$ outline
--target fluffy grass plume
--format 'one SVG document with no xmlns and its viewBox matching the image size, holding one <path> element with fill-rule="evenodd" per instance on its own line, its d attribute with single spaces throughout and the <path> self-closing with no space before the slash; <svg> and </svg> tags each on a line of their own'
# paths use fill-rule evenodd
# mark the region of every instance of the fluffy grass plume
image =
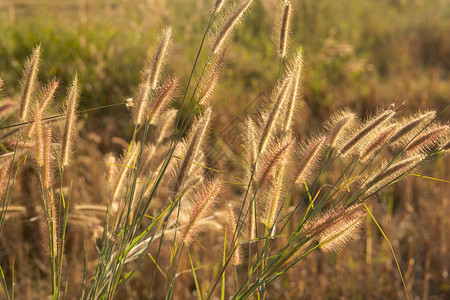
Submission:
<svg viewBox="0 0 450 300">
<path fill-rule="evenodd" d="M 228 242 L 226 244 L 231 245 L 233 237 L 235 236 L 237 227 L 237 222 L 233 207 L 230 203 L 227 203 L 226 208 L 228 215 L 227 224 L 226 226 Z M 237 245 L 236 249 L 234 251 L 232 256 L 231 261 L 234 266 L 240 265 L 242 262 L 241 246 Z"/>
<path fill-rule="evenodd" d="M 415 133 L 422 129 L 421 125 L 430 120 L 434 118 L 436 114 L 434 111 L 426 111 L 428 112 L 419 113 L 411 117 L 406 118 L 400 122 L 400 127 L 391 138 L 389 142 L 393 146 L 398 146 L 402 147 L 414 137 Z"/>
<path fill-rule="evenodd" d="M 146 116 L 149 103 L 152 92 L 156 89 L 163 65 L 167 58 L 167 55 L 172 35 L 172 31 L 171 27 L 166 27 L 161 36 L 159 45 L 152 55 L 150 55 L 148 65 L 143 73 L 142 82 L 140 86 L 139 95 L 136 108 L 134 114 L 134 125 L 142 125 L 144 121 L 144 117 Z"/>
<path fill-rule="evenodd" d="M 303 187 L 304 181 L 308 182 L 310 178 L 309 177 L 319 161 L 321 156 L 325 140 L 325 136 L 319 136 L 311 141 L 301 152 L 300 159 L 298 164 L 299 166 L 296 172 L 294 181 Z"/>
<path fill-rule="evenodd" d="M 176 78 L 166 80 L 165 85 L 160 88 L 157 92 L 153 98 L 148 111 L 148 116 L 147 118 L 150 124 L 156 124 L 163 111 L 171 101 L 174 93 L 178 85 L 179 80 Z"/>
<path fill-rule="evenodd" d="M 397 124 L 392 124 L 383 128 L 371 139 L 369 143 L 364 146 L 360 153 L 360 160 L 363 162 L 367 162 L 374 157 L 380 149 L 386 145 L 390 140 L 391 137 L 395 132 L 399 125 Z"/>
<path fill-rule="evenodd" d="M 286 1 L 283 5 L 282 3 L 281 17 L 277 23 L 280 23 L 276 26 L 278 33 L 278 54 L 281 58 L 285 58 L 288 48 L 288 41 L 290 33 L 291 20 L 292 16 L 292 5 L 290 1 Z"/>
<path fill-rule="evenodd" d="M 356 120 L 356 114 L 348 109 L 344 109 L 346 110 L 341 110 L 335 113 L 326 124 L 325 127 L 327 133 L 326 144 L 332 148 L 338 147 L 339 143 L 343 141 L 350 128 L 352 128 Z"/>
<path fill-rule="evenodd" d="M 287 156 L 289 156 L 290 150 L 294 147 L 295 139 L 289 136 L 287 136 L 279 141 L 274 142 L 272 146 L 267 150 L 262 160 L 258 165 L 259 166 L 256 178 L 257 187 L 260 187 L 265 184 L 266 181 L 271 179 L 271 178 L 276 171 L 279 166 L 284 162 Z"/>
<path fill-rule="evenodd" d="M 20 104 L 19 113 L 19 120 L 23 122 L 27 120 L 28 112 L 30 108 L 31 102 L 31 98 L 34 91 L 38 73 L 39 64 L 41 49 L 39 44 L 33 51 L 32 54 L 25 64 L 25 67 L 23 72 L 23 76 L 21 84 L 22 88 Z"/>
<path fill-rule="evenodd" d="M 43 133 L 42 114 L 42 110 L 40 109 L 38 104 L 37 107 L 34 121 L 36 134 L 35 133 L 36 153 L 36 158 L 35 156 L 36 162 L 38 167 L 42 167 L 44 163 L 44 142 Z"/>
<path fill-rule="evenodd" d="M 199 86 L 200 90 L 200 95 L 198 99 L 198 104 L 205 106 L 208 106 L 212 95 L 220 76 L 221 71 L 225 63 L 226 57 L 228 52 L 231 46 L 229 45 L 222 50 L 221 50 L 215 59 L 212 65 L 211 69 L 205 79 L 201 81 Z"/>
<path fill-rule="evenodd" d="M 411 141 L 405 148 L 405 152 L 410 154 L 422 149 L 427 150 L 432 147 L 436 145 L 443 139 L 447 138 L 450 132 L 450 128 L 448 125 L 434 124 L 432 127 L 425 130 Z"/>
<path fill-rule="evenodd" d="M 259 151 L 263 152 L 268 144 L 270 144 L 270 140 L 272 137 L 273 132 L 278 120 L 278 117 L 284 106 L 285 106 L 286 100 L 288 98 L 292 77 L 288 76 L 278 86 L 276 90 L 272 97 L 274 100 L 271 107 L 269 108 L 268 117 L 265 121 L 262 128 L 262 132 L 261 139 L 259 143 Z"/>
<path fill-rule="evenodd" d="M 334 213 L 327 214 L 329 219 L 322 220 L 324 226 L 325 225 L 319 235 L 319 245 L 322 251 L 327 252 L 338 252 L 341 250 L 353 240 L 358 239 L 360 235 L 359 233 L 365 221 L 366 213 L 364 206 L 361 204 L 357 204 L 345 208 L 336 214 Z"/>
<path fill-rule="evenodd" d="M 35 115 L 36 116 L 40 115 L 41 119 L 44 115 L 45 110 L 49 107 L 49 105 L 53 102 L 54 96 L 59 85 L 58 81 L 54 79 L 49 82 L 44 88 L 42 92 L 42 96 L 41 96 L 39 101 L 36 105 L 35 110 L 36 108 Z M 30 137 L 34 134 L 34 132 L 36 124 L 34 121 L 30 126 L 27 136 Z"/>
<path fill-rule="evenodd" d="M 425 158 L 425 156 L 421 154 L 413 156 L 407 157 L 398 161 L 395 161 L 389 164 L 385 164 L 379 167 L 379 169 L 364 182 L 361 188 L 362 191 L 365 191 L 364 195 L 370 195 L 382 188 L 391 184 L 396 180 L 401 177 L 407 176 L 421 164 Z"/>
<path fill-rule="evenodd" d="M 292 126 L 292 122 L 294 118 L 295 110 L 300 94 L 299 90 L 300 86 L 300 78 L 302 70 L 303 64 L 303 57 L 300 49 L 296 54 L 295 58 L 289 67 L 289 73 L 291 74 L 292 78 L 291 86 L 290 91 L 290 96 L 288 100 L 287 110 L 286 111 L 284 123 L 284 131 L 286 132 L 290 130 Z"/>
<path fill-rule="evenodd" d="M 216 13 L 220 11 L 225 3 L 227 1 L 223 0 L 217 0 L 214 2 L 214 6 L 213 9 Z"/>
<path fill-rule="evenodd" d="M 267 191 L 265 199 L 265 206 L 264 211 L 262 215 L 261 222 L 268 228 L 274 227 L 278 212 L 279 212 L 280 204 L 282 199 L 283 191 L 283 182 L 282 173 L 283 167 L 280 166 L 276 175 L 272 180 Z"/>
<path fill-rule="evenodd" d="M 205 183 L 201 188 L 200 192 L 196 196 L 195 202 L 189 214 L 190 216 L 189 220 L 187 224 L 183 224 L 181 228 L 181 240 L 189 247 L 194 240 L 198 233 L 199 227 L 203 222 L 206 217 L 211 213 L 214 206 L 217 201 L 217 196 L 219 195 L 222 185 L 222 181 L 219 179 L 214 179 Z"/>
<path fill-rule="evenodd" d="M 224 45 L 226 41 L 232 34 L 234 30 L 239 23 L 240 22 L 251 5 L 254 0 L 246 0 L 239 5 L 230 15 L 226 21 L 223 24 L 220 29 L 215 35 L 213 39 L 211 50 L 212 53 L 217 53 L 221 50 Z"/>
<path fill-rule="evenodd" d="M 43 159 L 43 166 L 42 171 L 43 185 L 45 189 L 50 189 L 52 186 L 52 167 L 53 163 L 52 140 L 52 128 L 49 124 L 45 129 L 44 136 L 43 144 L 44 144 L 43 148 L 44 152 Z"/>
<path fill-rule="evenodd" d="M 65 121 L 62 141 L 61 143 L 60 160 L 60 164 L 62 169 L 70 165 L 70 157 L 73 140 L 75 139 L 76 129 L 76 124 L 77 110 L 79 98 L 78 79 L 77 73 L 76 75 L 75 73 L 72 83 L 71 87 L 69 88 L 66 107 L 65 110 Z"/>
<path fill-rule="evenodd" d="M 185 147 L 186 151 L 184 155 L 183 160 L 180 167 L 177 171 L 174 188 L 173 190 L 176 197 L 182 186 L 187 176 L 191 173 L 192 167 L 192 163 L 197 156 L 198 153 L 204 139 L 206 133 L 208 129 L 211 118 L 212 112 L 211 108 L 208 108 L 203 114 L 201 118 L 196 121 L 191 132 L 188 136 Z"/>
<path fill-rule="evenodd" d="M 385 122 L 392 118 L 395 113 L 393 110 L 386 110 L 379 113 L 372 118 L 365 122 L 363 125 L 349 141 L 342 147 L 341 152 L 341 156 L 345 156 L 351 152 L 355 147 L 359 143 L 365 138 L 366 138 L 369 133 Z"/>
</svg>

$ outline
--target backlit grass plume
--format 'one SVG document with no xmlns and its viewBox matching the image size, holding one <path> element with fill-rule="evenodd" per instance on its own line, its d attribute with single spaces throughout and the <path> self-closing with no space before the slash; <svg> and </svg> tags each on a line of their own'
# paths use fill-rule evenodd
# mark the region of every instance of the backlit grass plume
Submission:
<svg viewBox="0 0 450 300">
<path fill-rule="evenodd" d="M 360 236 L 369 209 L 364 202 L 379 201 L 373 195 L 412 174 L 444 184 L 448 181 L 425 173 L 426 165 L 439 158 L 438 173 L 445 169 L 442 160 L 448 159 L 449 122 L 436 120 L 437 111 L 425 111 L 398 119 L 394 109 L 380 107 L 375 114 L 363 121 L 356 112 L 357 107 L 373 107 L 365 103 L 337 111 L 322 128 L 314 128 L 322 114 L 315 114 L 329 99 L 318 99 L 325 85 L 321 76 L 305 76 L 308 87 L 302 100 L 303 61 L 310 53 L 288 51 L 293 6 L 289 0 L 282 0 L 274 53 L 252 53 L 255 70 L 264 70 L 264 81 L 244 71 L 245 81 L 222 84 L 229 89 L 213 92 L 223 79 L 235 79 L 227 69 L 226 58 L 230 57 L 230 67 L 241 69 L 240 63 L 249 59 L 232 49 L 231 36 L 252 5 L 253 0 L 236 0 L 234 5 L 214 0 L 210 2 L 210 17 L 202 36 L 195 34 L 196 23 L 182 23 L 187 35 L 177 40 L 175 50 L 190 55 L 192 49 L 178 44 L 185 39 L 201 39 L 190 74 L 163 74 L 172 38 L 172 29 L 166 26 L 143 68 L 137 96 L 133 99 L 86 109 L 78 128 L 88 140 L 77 143 L 80 155 L 71 155 L 75 137 L 80 82 L 76 73 L 68 89 L 63 115 L 49 115 L 58 109 L 59 101 L 54 101 L 59 82 L 53 78 L 39 90 L 38 73 L 40 46 L 36 47 L 25 65 L 21 93 L 10 98 L 20 98 L 19 117 L 10 125 L 13 106 L 6 101 L 0 103 L 1 127 L 6 131 L 0 145 L 0 232 L 6 255 L 16 254 L 18 277 L 15 267 L 1 266 L 4 298 L 40 278 L 28 291 L 36 292 L 36 297 L 96 299 L 130 298 L 137 299 L 155 298 L 262 299 L 289 297 L 288 290 L 294 289 L 297 295 L 322 297 L 302 279 L 323 271 L 308 267 L 317 263 L 308 255 L 315 251 L 336 252 Z M 348 78 L 359 77 L 354 70 L 353 48 L 346 44 L 337 48 L 332 31 L 318 60 L 311 60 L 310 66 L 320 65 L 320 72 Z M 249 115 L 229 119 L 230 107 L 214 112 L 213 97 L 226 105 L 232 105 L 228 97 L 239 98 Z M 368 275 L 372 271 L 372 240 L 379 237 L 370 231 L 365 244 Z M 416 200 L 407 210 L 432 211 L 433 205 Z M 277 287 L 289 282 L 288 271 L 300 283 L 280 293 Z M 253 35 L 265 27 L 263 22 L 242 36 L 245 43 L 252 41 Z M 438 192 L 420 187 L 411 190 L 420 198 Z M 47 245 L 42 259 L 34 252 L 35 240 Z M 133 105 L 133 115 L 130 125 L 118 119 Z M 264 95 L 271 91 L 263 105 L 247 97 L 258 94 Z M 52 119 L 62 119 L 62 135 L 55 134 Z M 260 58 L 278 60 L 280 65 L 271 70 Z M 89 123 L 94 110 L 96 116 L 116 116 L 117 122 L 108 118 Z M 186 60 L 176 52 L 170 70 Z M 242 136 L 242 156 L 235 147 L 236 133 Z M 396 204 L 398 191 L 380 198 Z M 445 219 L 445 209 L 434 209 L 438 220 Z M 340 54 L 329 59 L 328 47 Z M 123 74 L 136 79 L 139 70 Z M 35 222 L 43 225 L 41 231 L 33 232 Z M 203 12 L 197 17 L 186 11 L 195 20 L 204 20 Z M 394 210 L 406 212 L 403 205 L 395 205 Z M 205 42 L 209 37 L 211 50 L 206 49 Z M 22 299 L 33 297 L 24 291 Z M 336 95 L 347 96 L 337 88 Z M 214 114 L 220 114 L 212 127 Z M 269 7 L 266 2 L 256 10 Z M 272 79 L 272 89 L 265 83 Z M 375 213 L 385 212 L 377 206 Z"/>
<path fill-rule="evenodd" d="M 277 27 L 278 35 L 278 55 L 283 59 L 286 55 L 288 47 L 288 41 L 290 33 L 291 20 L 292 16 L 292 5 L 290 1 L 286 1 L 283 6 L 281 17 L 276 27 Z"/>
<path fill-rule="evenodd" d="M 76 133 L 76 127 L 77 109 L 79 100 L 78 77 L 75 73 L 71 86 L 68 91 L 67 101 L 65 109 L 65 114 L 63 134 L 61 145 L 60 156 L 60 164 L 62 169 L 70 165 L 70 158 L 72 146 Z"/>
<path fill-rule="evenodd" d="M 318 240 L 320 248 L 325 252 L 338 252 L 351 241 L 359 237 L 359 232 L 365 220 L 366 212 L 364 206 L 361 204 L 357 204 L 337 210 L 333 209 L 324 213 L 319 217 L 311 221 L 304 228 L 304 232 L 307 236 Z"/>
<path fill-rule="evenodd" d="M 214 36 L 212 43 L 211 52 L 213 53 L 217 53 L 221 50 L 224 45 L 226 41 L 232 34 L 236 27 L 242 19 L 251 5 L 254 0 L 245 0 L 232 12 L 230 14 L 227 20 L 221 26 L 218 31 Z"/>
<path fill-rule="evenodd" d="M 171 40 L 172 34 L 172 29 L 168 26 L 163 32 L 160 41 L 159 45 L 152 55 L 149 58 L 148 64 L 146 68 L 143 72 L 142 79 L 142 84 L 141 82 L 137 103 L 135 107 L 134 118 L 134 125 L 142 125 L 144 121 L 144 117 L 146 116 L 148 107 L 151 100 L 152 94 L 156 88 L 162 71 L 163 65 L 167 58 L 167 54 Z"/>
<path fill-rule="evenodd" d="M 19 120 L 23 122 L 27 120 L 29 109 L 30 109 L 31 101 L 35 87 L 38 73 L 39 64 L 41 49 L 39 44 L 34 50 L 32 54 L 25 64 L 21 86 L 22 86 L 19 114 Z"/>
<path fill-rule="evenodd" d="M 212 110 L 209 108 L 203 113 L 202 117 L 197 120 L 194 125 L 186 140 L 185 148 L 185 152 L 180 166 L 177 170 L 177 173 L 173 190 L 176 197 L 183 184 L 187 178 L 190 174 L 193 167 L 193 162 L 196 158 L 198 154 L 206 133 L 209 127 L 209 123 L 211 119 L 212 114 Z"/>
<path fill-rule="evenodd" d="M 342 155 L 344 156 L 350 153 L 358 143 L 365 139 L 370 132 L 393 117 L 395 112 L 391 110 L 386 110 L 379 113 L 370 119 L 365 122 L 362 126 L 347 143 L 343 145 L 342 149 L 340 149 Z"/>
<path fill-rule="evenodd" d="M 173 78 L 175 79 L 170 79 L 157 91 L 150 104 L 148 111 L 148 115 L 147 119 L 150 124 L 156 124 L 163 111 L 171 101 L 178 84 L 179 79 Z"/>
<path fill-rule="evenodd" d="M 190 216 L 189 221 L 185 224 L 181 224 L 180 227 L 181 227 L 180 232 L 181 239 L 187 246 L 191 245 L 198 233 L 199 228 L 204 221 L 205 218 L 212 213 L 212 210 L 215 205 L 222 186 L 222 183 L 220 179 L 214 179 L 205 183 L 201 188 L 200 192 L 195 196 L 194 203 L 189 214 Z"/>
</svg>

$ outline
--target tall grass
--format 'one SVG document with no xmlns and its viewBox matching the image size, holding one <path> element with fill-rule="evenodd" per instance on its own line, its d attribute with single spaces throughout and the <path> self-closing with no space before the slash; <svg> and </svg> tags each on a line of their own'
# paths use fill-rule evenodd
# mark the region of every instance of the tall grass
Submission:
<svg viewBox="0 0 450 300">
<path fill-rule="evenodd" d="M 180 277 L 192 276 L 195 283 L 195 295 L 199 298 L 233 297 L 239 299 L 271 297 L 270 287 L 314 253 L 344 251 L 348 243 L 362 235 L 361 229 L 368 215 L 373 216 L 366 204 L 390 186 L 417 172 L 448 152 L 449 126 L 438 121 L 435 112 L 421 112 L 398 121 L 396 107 L 381 108 L 372 116 L 360 121 L 355 112 L 347 107 L 333 115 L 320 132 L 310 132 L 308 139 L 293 131 L 297 109 L 301 108 L 301 97 L 303 54 L 300 50 L 289 56 L 287 49 L 292 6 L 288 0 L 283 7 L 277 51 L 280 57 L 279 79 L 257 116 L 248 116 L 242 135 L 241 177 L 215 168 L 208 153 L 212 143 L 207 139 L 215 116 L 214 90 L 222 69 L 226 69 L 226 58 L 233 46 L 231 40 L 236 28 L 250 12 L 254 1 L 241 1 L 236 5 L 219 1 L 211 4 L 211 14 L 186 84 L 181 92 L 178 79 L 165 79 L 164 68 L 172 35 L 172 28 L 164 29 L 155 50 L 151 51 L 143 68 L 137 95 L 125 103 L 133 109 L 133 135 L 129 142 L 120 141 L 122 155 L 108 153 L 102 162 L 92 159 L 97 153 L 88 147 L 85 158 L 97 165 L 100 184 L 92 187 L 101 200 L 94 204 L 71 202 L 73 193 L 84 195 L 91 185 L 87 179 L 84 184 L 70 171 L 84 158 L 73 154 L 73 149 L 89 143 L 76 138 L 79 92 L 78 76 L 75 74 L 68 90 L 64 113 L 55 116 L 47 112 L 58 83 L 53 80 L 36 93 L 40 53 L 45 45 L 36 47 L 25 66 L 17 122 L 1 129 L 18 128 L 6 137 L 11 139 L 2 156 L 1 174 L 3 205 L 1 215 L 2 227 L 12 212 L 11 195 L 25 184 L 16 176 L 26 162 L 37 179 L 37 192 L 41 200 L 39 223 L 46 250 L 45 260 L 50 272 L 42 276 L 50 281 L 52 299 L 79 297 L 86 299 L 111 299 L 129 292 L 135 278 L 140 278 L 145 286 L 138 294 L 154 298 L 179 298 Z M 84 269 L 78 274 L 81 284 L 73 289 L 68 273 L 70 268 L 79 268 L 80 261 L 67 260 L 66 247 L 77 242 L 66 238 L 70 224 L 75 232 L 83 225 L 90 227 L 91 243 L 86 242 Z M 167 108 L 177 89 L 182 96 L 179 110 L 175 113 Z M 14 274 L 11 282 L 3 277 L 7 298 L 14 298 Z M 220 250 L 200 258 L 202 247 Z M 141 271 L 144 262 L 151 262 L 151 270 Z M 205 231 L 214 232 L 214 239 L 205 238 Z M 406 297 L 409 288 L 404 284 Z"/>
</svg>

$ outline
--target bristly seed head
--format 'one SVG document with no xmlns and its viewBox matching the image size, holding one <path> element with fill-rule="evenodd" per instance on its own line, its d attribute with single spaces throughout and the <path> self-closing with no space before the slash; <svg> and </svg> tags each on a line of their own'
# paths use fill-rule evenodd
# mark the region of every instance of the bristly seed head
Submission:
<svg viewBox="0 0 450 300">
<path fill-rule="evenodd" d="M 390 164 L 385 164 L 378 168 L 380 169 L 371 176 L 365 180 L 360 189 L 363 193 L 363 195 L 370 195 L 374 193 L 380 189 L 385 187 L 395 182 L 398 178 L 406 176 L 418 168 L 425 158 L 425 155 L 415 155 L 417 156 L 407 157 L 402 160 L 395 162 L 395 161 Z"/>
<path fill-rule="evenodd" d="M 33 93 L 38 72 L 38 68 L 40 57 L 40 44 L 33 51 L 31 57 L 27 60 L 23 74 L 22 84 L 22 92 L 20 104 L 19 115 L 19 121 L 27 121 L 28 112 L 30 105 L 30 99 Z"/>
<path fill-rule="evenodd" d="M 209 123 L 211 119 L 212 113 L 212 109 L 208 108 L 203 114 L 201 118 L 194 124 L 192 130 L 188 136 L 186 147 L 186 152 L 184 155 L 183 160 L 180 167 L 177 171 L 177 173 L 174 187 L 173 191 L 176 198 L 184 182 L 187 177 L 191 172 L 192 168 L 192 163 L 196 157 L 202 144 L 204 138 L 209 127 Z"/>
<path fill-rule="evenodd" d="M 299 95 L 300 78 L 303 65 L 303 58 L 300 49 L 296 55 L 295 59 L 289 67 L 289 72 L 292 77 L 290 91 L 290 97 L 288 101 L 287 110 L 285 115 L 284 126 L 283 131 L 288 132 L 291 128 L 292 123 L 298 98 L 300 98 Z"/>
<path fill-rule="evenodd" d="M 213 9 L 216 13 L 220 11 L 223 6 L 225 2 L 225 0 L 216 0 L 214 4 L 214 8 Z"/>
<path fill-rule="evenodd" d="M 294 181 L 303 187 L 304 182 L 309 180 L 308 176 L 309 177 L 314 169 L 317 165 L 320 160 L 325 140 L 325 136 L 320 136 L 311 141 L 309 145 L 305 147 L 305 148 L 302 152 L 299 163 L 299 167 L 296 173 Z"/>
<path fill-rule="evenodd" d="M 334 114 L 327 123 L 325 127 L 326 127 L 327 135 L 326 143 L 329 147 L 333 148 L 337 148 L 339 144 L 341 144 L 346 134 L 345 134 L 348 130 L 354 123 L 356 118 L 356 114 L 349 110 L 341 110 Z"/>
<path fill-rule="evenodd" d="M 331 210 L 322 214 L 322 216 L 312 220 L 306 225 L 305 225 L 303 230 L 306 236 L 314 239 L 319 242 L 319 247 L 325 252 L 339 251 L 351 241 L 359 237 L 358 234 L 363 224 L 366 214 L 365 207 L 361 204 L 357 204 L 336 210 Z"/>
<path fill-rule="evenodd" d="M 77 74 L 75 74 L 70 88 L 68 94 L 67 104 L 65 114 L 65 122 L 62 142 L 61 147 L 60 160 L 62 169 L 70 165 L 70 154 L 73 141 L 75 137 L 76 123 L 76 110 L 78 106 L 79 96 L 78 82 L 78 78 Z"/>
<path fill-rule="evenodd" d="M 272 147 L 266 153 L 263 158 L 257 173 L 256 178 L 256 182 L 257 186 L 261 186 L 268 180 L 269 180 L 278 167 L 284 162 L 287 156 L 289 156 L 290 151 L 294 145 L 295 139 L 290 136 L 287 136 L 282 140 L 274 143 Z"/>
<path fill-rule="evenodd" d="M 362 150 L 360 153 L 360 160 L 363 162 L 367 162 L 383 147 L 389 142 L 391 136 L 395 133 L 396 129 L 398 126 L 398 124 L 393 124 L 391 125 L 386 127 L 379 131 L 372 139 Z"/>
<path fill-rule="evenodd" d="M 228 244 L 231 244 L 237 229 L 237 223 L 234 211 L 232 205 L 229 203 L 227 203 L 226 208 L 227 208 L 228 216 L 228 220 L 226 228 L 227 228 L 227 234 Z M 234 266 L 241 264 L 241 246 L 237 245 L 235 250 L 232 256 L 231 261 Z"/>
<path fill-rule="evenodd" d="M 390 110 L 385 110 L 366 122 L 358 132 L 354 135 L 352 139 L 340 149 L 342 156 L 345 156 L 351 152 L 355 147 L 358 144 L 365 138 L 366 138 L 369 133 L 385 122 L 392 118 L 396 111 Z"/>
<path fill-rule="evenodd" d="M 148 120 L 150 124 L 156 124 L 160 116 L 165 108 L 169 104 L 176 89 L 178 85 L 178 78 L 169 79 L 164 86 L 160 88 L 153 98 L 148 111 Z"/>
<path fill-rule="evenodd" d="M 197 195 L 195 203 L 190 213 L 189 212 L 190 217 L 189 221 L 182 227 L 180 236 L 185 245 L 189 247 L 194 240 L 198 232 L 199 227 L 204 219 L 210 214 L 217 201 L 217 196 L 219 195 L 222 185 L 221 179 L 215 179 L 205 183 L 202 187 L 198 195 Z"/>
<path fill-rule="evenodd" d="M 237 25 L 241 20 L 250 6 L 254 0 L 247 0 L 240 5 L 231 15 L 227 21 L 224 24 L 220 30 L 215 36 L 212 46 L 211 53 L 218 53 L 228 38 L 234 30 Z"/>
<path fill-rule="evenodd" d="M 443 139 L 447 138 L 449 136 L 450 130 L 449 132 L 450 127 L 447 125 L 437 125 L 437 124 L 429 128 L 428 128 L 412 140 L 407 146 L 404 151 L 409 154 L 417 151 L 421 149 L 425 150 L 425 151 L 439 143 Z"/>
<path fill-rule="evenodd" d="M 287 1 L 284 6 L 283 13 L 281 20 L 281 23 L 279 31 L 279 42 L 278 53 L 281 58 L 284 58 L 286 55 L 288 44 L 288 37 L 289 39 L 291 21 L 292 7 L 290 1 Z"/>
<path fill-rule="evenodd" d="M 410 141 L 413 136 L 424 127 L 420 125 L 427 121 L 431 120 L 436 115 L 434 111 L 428 111 L 430 112 L 421 113 L 418 115 L 413 116 L 404 120 L 400 123 L 402 127 L 398 129 L 389 141 L 392 146 L 404 146 L 404 144 Z"/>
<path fill-rule="evenodd" d="M 44 144 L 43 172 L 43 176 L 44 188 L 49 189 L 52 187 L 52 167 L 53 163 L 52 138 L 52 129 L 51 125 L 48 125 L 45 131 Z"/>
<path fill-rule="evenodd" d="M 172 32 L 171 27 L 167 27 L 164 31 L 161 37 L 160 43 L 158 47 L 151 57 L 149 64 L 143 74 L 142 82 L 140 86 L 138 104 L 135 109 L 134 122 L 135 125 L 139 125 L 143 124 L 145 115 L 146 116 L 149 103 L 152 94 L 157 86 L 161 71 L 164 63 L 166 59 L 169 46 L 171 40 Z"/>
</svg>

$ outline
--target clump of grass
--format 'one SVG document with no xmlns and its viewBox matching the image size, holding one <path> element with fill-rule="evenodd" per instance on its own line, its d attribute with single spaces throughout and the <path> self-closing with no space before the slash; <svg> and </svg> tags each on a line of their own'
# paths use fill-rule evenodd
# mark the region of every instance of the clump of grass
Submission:
<svg viewBox="0 0 450 300">
<path fill-rule="evenodd" d="M 73 211 L 74 223 L 89 222 L 95 224 L 95 253 L 94 268 L 86 263 L 80 298 L 93 299 L 118 297 L 122 287 L 129 283 L 144 260 L 149 256 L 152 266 L 147 295 L 158 298 L 175 296 L 178 278 L 186 274 L 183 263 L 189 260 L 198 295 L 202 295 L 206 286 L 208 298 L 227 291 L 227 280 L 234 280 L 233 296 L 237 298 L 266 297 L 265 288 L 318 248 L 326 252 L 340 252 L 351 241 L 359 237 L 366 217 L 364 202 L 384 188 L 399 181 L 444 154 L 448 149 L 448 126 L 435 123 L 435 112 L 418 113 L 399 122 L 394 120 L 395 111 L 390 109 L 381 110 L 360 125 L 357 116 L 349 109 L 344 109 L 335 114 L 320 132 L 311 134 L 307 142 L 293 130 L 300 94 L 303 57 L 300 51 L 294 54 L 290 63 L 283 69 L 284 58 L 289 58 L 288 37 L 292 6 L 289 0 L 285 2 L 280 27 L 278 54 L 281 58 L 280 76 L 267 103 L 258 116 L 246 118 L 243 135 L 243 179 L 214 168 L 207 150 L 208 135 L 214 118 L 213 93 L 230 48 L 228 41 L 253 1 L 241 1 L 223 17 L 221 12 L 226 1 L 215 1 L 210 21 L 204 35 L 208 35 L 216 17 L 225 19 L 213 34 L 210 52 L 198 80 L 190 86 L 204 44 L 200 48 L 178 112 L 167 109 L 180 82 L 177 77 L 161 80 L 172 33 L 170 26 L 163 31 L 159 45 L 144 68 L 132 119 L 134 133 L 130 143 L 125 143 L 121 159 L 111 152 L 104 157 L 104 188 L 99 193 L 103 206 L 77 203 Z M 37 103 L 32 96 L 37 76 L 40 47 L 36 47 L 26 65 L 18 121 L 31 121 L 27 136 L 35 141 L 32 145 L 33 162 L 39 181 L 39 193 L 44 208 L 52 298 L 57 299 L 62 296 L 61 284 L 64 280 L 66 226 L 73 212 L 69 213 L 71 189 L 65 180 L 78 159 L 71 152 L 76 133 L 77 106 L 81 94 L 76 74 L 69 89 L 63 119 L 64 124 L 61 136 L 55 137 L 51 122 L 47 122 L 45 114 L 54 97 L 59 82 L 53 80 L 43 90 Z M 19 164 L 15 157 L 7 164 L 0 164 L 0 196 L 4 197 L 2 216 L 3 225 Z M 204 257 L 195 257 L 202 267 L 195 268 L 191 255 L 200 243 L 206 248 L 223 245 L 223 253 L 210 253 Z M 11 154 L 22 159 L 29 153 L 20 145 L 19 136 Z M 208 240 L 200 233 L 202 226 L 210 231 L 226 232 Z M 105 218 L 101 224 L 98 216 L 82 218 L 88 212 L 100 214 Z M 399 150 L 394 157 L 383 149 Z M 241 191 L 231 189 L 231 183 L 241 186 Z M 28 120 L 31 109 L 35 109 L 32 120 Z M 235 266 L 234 273 L 227 270 L 230 264 Z M 57 158 L 59 181 L 55 175 Z M 299 145 L 296 155 L 290 153 Z M 248 256 L 243 255 L 243 249 L 248 249 Z M 76 191 L 84 186 L 72 186 Z M 339 170 L 337 177 L 332 168 Z M 204 272 L 201 277 L 195 272 Z"/>
</svg>

